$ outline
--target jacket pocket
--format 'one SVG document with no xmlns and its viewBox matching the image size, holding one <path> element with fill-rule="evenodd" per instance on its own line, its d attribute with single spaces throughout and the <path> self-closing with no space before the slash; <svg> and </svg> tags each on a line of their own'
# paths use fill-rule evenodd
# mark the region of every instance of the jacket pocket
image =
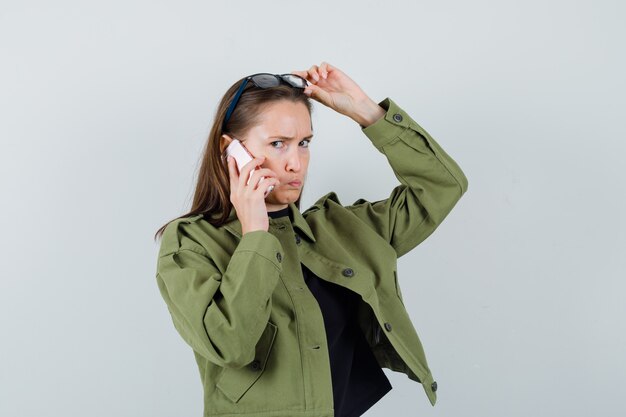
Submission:
<svg viewBox="0 0 626 417">
<path fill-rule="evenodd" d="M 216 387 L 228 398 L 236 404 L 261 376 L 266 366 L 267 362 L 274 340 L 277 329 L 276 325 L 268 321 L 267 325 L 259 341 L 256 346 L 255 359 L 249 364 L 241 368 L 236 369 L 232 368 L 224 368 L 221 373 L 216 383 Z"/>
</svg>

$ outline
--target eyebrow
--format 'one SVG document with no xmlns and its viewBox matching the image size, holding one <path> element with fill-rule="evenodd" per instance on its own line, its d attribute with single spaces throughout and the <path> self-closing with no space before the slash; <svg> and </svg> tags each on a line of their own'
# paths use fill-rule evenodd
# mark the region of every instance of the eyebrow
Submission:
<svg viewBox="0 0 626 417">
<path fill-rule="evenodd" d="M 293 140 L 296 138 L 287 136 L 279 135 L 274 135 L 267 138 L 270 139 L 275 138 L 282 139 Z M 313 134 L 309 135 L 311 136 L 304 137 L 301 139 L 299 140 L 311 139 L 313 136 Z"/>
</svg>

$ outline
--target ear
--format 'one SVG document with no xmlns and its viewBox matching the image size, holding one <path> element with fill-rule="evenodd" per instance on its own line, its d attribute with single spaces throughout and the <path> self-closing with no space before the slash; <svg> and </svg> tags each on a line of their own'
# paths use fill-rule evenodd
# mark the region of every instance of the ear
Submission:
<svg viewBox="0 0 626 417">
<path fill-rule="evenodd" d="M 220 150 L 221 154 L 224 154 L 228 145 L 231 143 L 233 139 L 227 135 L 225 134 L 223 134 L 220 139 Z"/>
</svg>

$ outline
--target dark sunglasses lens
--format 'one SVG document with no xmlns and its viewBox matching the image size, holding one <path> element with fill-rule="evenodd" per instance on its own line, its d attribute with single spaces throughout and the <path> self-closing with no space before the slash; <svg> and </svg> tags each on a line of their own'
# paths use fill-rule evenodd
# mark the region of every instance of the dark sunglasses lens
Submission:
<svg viewBox="0 0 626 417">
<path fill-rule="evenodd" d="M 284 81 L 288 83 L 294 87 L 301 88 L 306 88 L 307 86 L 306 79 L 305 81 L 302 77 L 292 74 L 284 74 L 281 76 Z"/>
<path fill-rule="evenodd" d="M 260 74 L 253 77 L 252 78 L 252 79 L 257 86 L 261 88 L 267 88 L 274 87 L 278 86 L 280 82 L 279 81 L 274 75 L 270 74 Z"/>
</svg>

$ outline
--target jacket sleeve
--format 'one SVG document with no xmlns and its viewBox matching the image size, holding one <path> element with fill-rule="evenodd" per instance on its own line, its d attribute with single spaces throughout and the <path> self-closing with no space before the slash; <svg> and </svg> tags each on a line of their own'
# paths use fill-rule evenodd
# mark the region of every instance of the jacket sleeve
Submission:
<svg viewBox="0 0 626 417">
<path fill-rule="evenodd" d="M 346 207 L 359 218 L 371 227 L 394 247 L 399 257 L 408 252 L 424 240 L 438 227 L 468 188 L 468 180 L 458 165 L 424 129 L 420 126 L 389 97 L 378 104 L 386 110 L 385 116 L 362 130 L 378 150 L 385 155 L 395 175 L 401 184 L 394 188 L 388 198 L 380 201 L 372 202 L 361 199 Z"/>
<path fill-rule="evenodd" d="M 225 271 L 221 273 L 204 248 L 185 237 L 174 251 L 168 250 L 158 256 L 156 277 L 160 291 L 167 305 L 176 329 L 182 337 L 196 352 L 219 366 L 237 368 L 243 367 L 254 359 L 255 347 L 267 324 L 271 308 L 271 297 L 282 270 L 281 257 L 283 250 L 277 238 L 267 231 L 258 230 L 244 234 L 232 255 Z M 169 233 L 177 233 L 175 226 Z M 166 229 L 162 239 L 168 238 Z"/>
</svg>

